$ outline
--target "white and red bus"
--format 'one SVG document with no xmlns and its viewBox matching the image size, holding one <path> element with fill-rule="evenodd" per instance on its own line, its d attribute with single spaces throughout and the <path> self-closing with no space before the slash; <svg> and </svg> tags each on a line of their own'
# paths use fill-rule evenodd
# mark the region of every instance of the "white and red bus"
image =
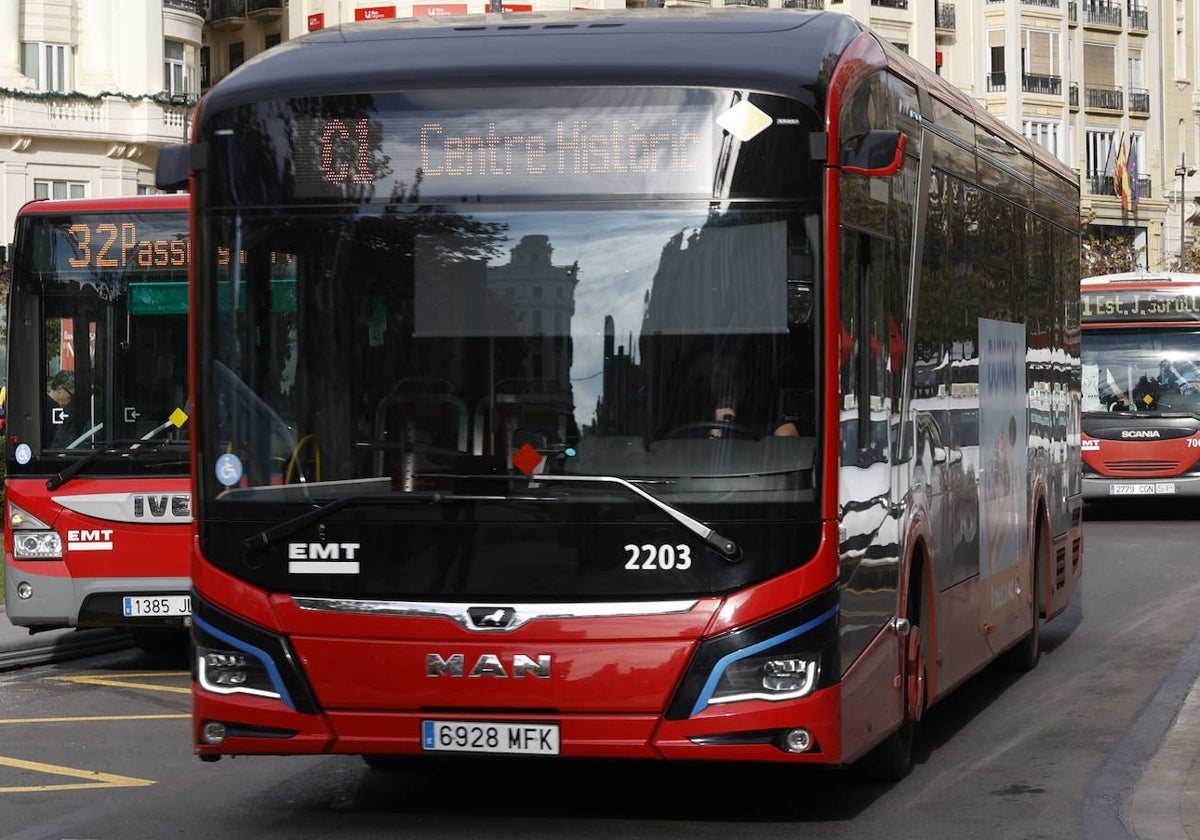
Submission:
<svg viewBox="0 0 1200 840">
<path fill-rule="evenodd" d="M 129 627 L 137 644 L 150 651 L 185 650 L 191 609 L 189 572 L 191 520 L 190 453 L 187 430 L 189 230 L 186 195 L 30 202 L 16 217 L 9 307 L 5 508 L 6 611 L 10 621 L 34 631 L 66 627 Z"/>
<path fill-rule="evenodd" d="M 1082 279 L 1082 361 L 1084 494 L 1087 500 L 1188 496 L 1200 496 L 1200 274 L 1169 272 L 1124 272 Z"/>
<path fill-rule="evenodd" d="M 372 763 L 448 753 L 710 759 L 849 764 L 866 757 L 893 776 L 909 767 L 913 732 L 925 709 L 1004 653 L 1024 668 L 1038 661 L 1040 622 L 1063 610 L 1081 573 L 1077 175 L 845 15 L 729 8 L 384 22 L 311 33 L 240 68 L 213 87 L 198 109 L 196 144 L 168 148 L 159 158 L 159 186 L 190 184 L 196 239 L 194 274 L 194 749 L 205 760 L 237 754 L 357 753 Z"/>
</svg>

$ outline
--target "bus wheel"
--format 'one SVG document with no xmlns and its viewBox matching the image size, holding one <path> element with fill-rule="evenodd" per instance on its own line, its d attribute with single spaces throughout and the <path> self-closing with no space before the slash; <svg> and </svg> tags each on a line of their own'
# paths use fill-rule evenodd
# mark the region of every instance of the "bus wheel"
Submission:
<svg viewBox="0 0 1200 840">
<path fill-rule="evenodd" d="M 1045 610 L 1045 573 L 1048 554 L 1049 550 L 1043 529 L 1039 526 L 1036 537 L 1032 577 L 1032 586 L 1034 614 L 1031 631 L 1005 654 L 1005 663 L 1010 669 L 1021 672 L 1028 672 L 1035 668 L 1040 658 L 1040 641 L 1042 616 Z"/>
</svg>

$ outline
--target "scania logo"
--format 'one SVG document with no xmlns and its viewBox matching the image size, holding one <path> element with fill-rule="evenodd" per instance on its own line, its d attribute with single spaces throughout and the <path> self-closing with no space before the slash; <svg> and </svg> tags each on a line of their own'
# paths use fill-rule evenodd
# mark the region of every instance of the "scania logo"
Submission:
<svg viewBox="0 0 1200 840">
<path fill-rule="evenodd" d="M 1140 429 L 1138 430 L 1122 430 L 1121 435 L 1122 439 L 1154 439 L 1161 438 L 1163 434 L 1158 430 L 1148 430 Z"/>
<path fill-rule="evenodd" d="M 515 618 L 516 612 L 512 607 L 477 606 L 468 609 L 468 616 L 473 627 L 482 630 L 501 630 L 509 628 Z"/>
<path fill-rule="evenodd" d="M 468 673 L 466 669 L 465 654 L 455 653 L 446 658 L 436 653 L 427 653 L 426 658 L 426 676 L 433 678 L 445 676 L 454 678 L 471 677 L 521 678 L 527 675 L 543 679 L 550 678 L 552 656 L 541 654 L 535 657 L 522 654 L 513 655 L 507 662 L 494 654 L 483 654 L 476 659 Z"/>
</svg>

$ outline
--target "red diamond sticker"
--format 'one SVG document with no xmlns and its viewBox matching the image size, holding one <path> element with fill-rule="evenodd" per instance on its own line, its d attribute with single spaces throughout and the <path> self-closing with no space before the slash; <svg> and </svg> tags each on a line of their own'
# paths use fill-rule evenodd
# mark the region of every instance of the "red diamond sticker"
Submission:
<svg viewBox="0 0 1200 840">
<path fill-rule="evenodd" d="M 542 463 L 544 459 L 531 444 L 526 443 L 516 452 L 512 460 L 514 465 L 523 473 L 530 476 L 538 467 Z"/>
</svg>

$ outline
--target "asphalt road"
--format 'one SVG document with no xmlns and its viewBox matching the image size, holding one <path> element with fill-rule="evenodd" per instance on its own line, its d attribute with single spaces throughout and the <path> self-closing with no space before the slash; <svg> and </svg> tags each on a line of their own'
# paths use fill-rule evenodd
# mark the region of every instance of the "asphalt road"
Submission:
<svg viewBox="0 0 1200 840">
<path fill-rule="evenodd" d="M 100 840 L 132 838 L 477 838 L 771 838 L 1021 838 L 1150 838 L 1127 823 L 1129 799 L 1200 666 L 1196 604 L 1200 602 L 1199 527 L 1182 508 L 1119 512 L 1088 510 L 1084 582 L 1068 612 L 1044 628 L 1045 653 L 1037 670 L 1023 675 L 988 669 L 927 714 L 914 773 L 894 786 L 866 783 L 850 773 L 767 767 L 540 761 L 437 762 L 394 774 L 371 770 L 355 757 L 241 758 L 206 765 L 189 755 L 187 677 L 180 663 L 154 659 L 134 649 L 0 674 L 0 840 Z"/>
</svg>

